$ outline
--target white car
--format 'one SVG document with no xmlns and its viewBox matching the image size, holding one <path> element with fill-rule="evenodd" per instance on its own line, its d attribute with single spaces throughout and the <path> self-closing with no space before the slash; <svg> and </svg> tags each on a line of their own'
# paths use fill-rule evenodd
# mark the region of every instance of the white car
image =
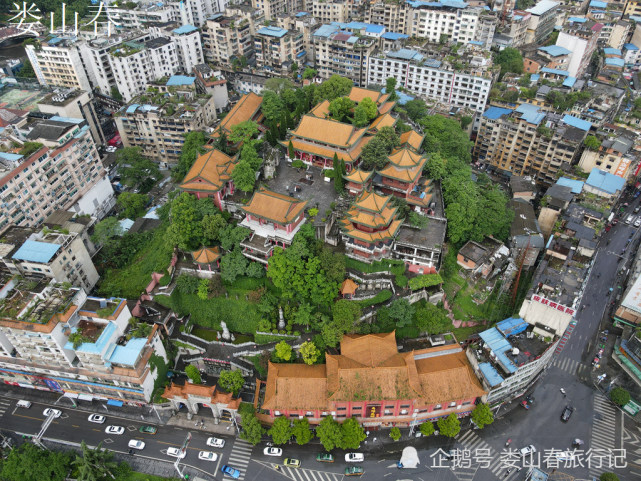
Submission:
<svg viewBox="0 0 641 481">
<path fill-rule="evenodd" d="M 108 146 L 105 150 L 107 151 L 105 152 L 111 153 L 116 152 L 117 148 L 114 146 Z"/>
<path fill-rule="evenodd" d="M 122 435 L 125 431 L 125 428 L 121 426 L 109 426 L 105 429 L 105 433 L 110 434 L 118 435 Z"/>
<path fill-rule="evenodd" d="M 209 446 L 217 448 L 223 448 L 225 444 L 225 440 L 220 438 L 213 437 L 209 437 L 211 438 L 208 438 L 206 443 L 208 447 Z"/>
<path fill-rule="evenodd" d="M 218 455 L 216 453 L 209 451 L 200 451 L 198 455 L 198 459 L 202 460 L 211 461 L 215 461 L 218 459 Z"/>
<path fill-rule="evenodd" d="M 43 415 L 46 417 L 48 417 L 52 414 L 54 418 L 56 418 L 60 417 L 62 413 L 60 410 L 49 408 L 48 408 L 43 411 Z"/>
<path fill-rule="evenodd" d="M 186 451 L 184 451 L 178 448 L 174 447 L 169 447 L 167 450 L 167 455 L 170 456 L 182 459 L 186 456 Z"/>
<path fill-rule="evenodd" d="M 637 228 L 641 226 L 641 217 L 640 217 L 633 223 L 634 227 L 638 227 Z"/>
<path fill-rule="evenodd" d="M 145 445 L 146 444 L 142 441 L 134 439 L 131 439 L 128 444 L 128 447 L 133 449 L 142 450 L 144 449 Z"/>
<path fill-rule="evenodd" d="M 530 445 L 525 447 L 520 450 L 522 456 L 526 456 L 537 452 L 537 451 L 534 445 Z"/>
<path fill-rule="evenodd" d="M 106 421 L 106 417 L 102 415 L 96 414 L 92 414 L 88 417 L 88 421 L 93 423 L 97 423 L 101 424 L 105 422 Z"/>
<path fill-rule="evenodd" d="M 364 454 L 360 453 L 347 453 L 345 456 L 345 462 L 353 462 L 351 463 L 359 462 L 363 462 L 364 460 Z"/>
<path fill-rule="evenodd" d="M 282 456 L 283 452 L 281 448 L 273 447 L 265 447 L 263 453 L 267 456 Z"/>
</svg>

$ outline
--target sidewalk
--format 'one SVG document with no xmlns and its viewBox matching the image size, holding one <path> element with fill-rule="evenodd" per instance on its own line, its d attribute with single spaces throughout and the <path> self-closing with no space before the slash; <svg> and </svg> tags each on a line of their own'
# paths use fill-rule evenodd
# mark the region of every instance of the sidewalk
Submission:
<svg viewBox="0 0 641 481">
<path fill-rule="evenodd" d="M 167 425 L 176 426 L 195 431 L 199 431 L 229 436 L 234 436 L 237 434 L 234 425 L 227 421 L 223 420 L 222 419 L 218 425 L 214 424 L 214 420 L 212 416 L 194 415 L 191 420 L 187 418 L 187 412 L 180 412 L 168 420 Z M 204 426 L 200 425 L 204 422 Z"/>
</svg>

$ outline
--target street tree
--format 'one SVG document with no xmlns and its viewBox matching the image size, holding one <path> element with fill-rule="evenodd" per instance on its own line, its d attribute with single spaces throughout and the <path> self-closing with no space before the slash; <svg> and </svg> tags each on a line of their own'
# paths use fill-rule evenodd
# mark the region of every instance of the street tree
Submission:
<svg viewBox="0 0 641 481">
<path fill-rule="evenodd" d="M 422 435 L 424 436 L 428 436 L 432 435 L 435 431 L 434 425 L 433 423 L 428 421 L 429 422 L 424 422 L 420 424 L 419 429 Z"/>
<path fill-rule="evenodd" d="M 449 437 L 453 438 L 459 433 L 461 428 L 460 423 L 456 415 L 453 413 L 445 418 L 438 419 L 437 423 L 440 434 Z"/>
<path fill-rule="evenodd" d="M 144 214 L 146 205 L 149 201 L 149 197 L 144 194 L 128 192 L 123 192 L 118 197 L 116 203 L 120 211 L 120 217 L 134 220 Z"/>
<path fill-rule="evenodd" d="M 279 342 L 279 343 L 275 345 L 275 352 L 277 357 L 282 360 L 287 362 L 291 360 L 292 356 L 292 347 L 284 340 Z"/>
<path fill-rule="evenodd" d="M 396 78 L 392 77 L 388 77 L 386 80 L 386 85 L 385 92 L 390 95 L 389 99 L 388 100 L 390 101 L 397 100 L 398 96 L 396 92 L 396 85 L 397 83 Z"/>
<path fill-rule="evenodd" d="M 92 242 L 98 245 L 102 245 L 111 239 L 123 235 L 123 230 L 121 225 L 117 218 L 112 216 L 113 217 L 106 217 L 95 225 L 93 234 L 91 237 Z"/>
<path fill-rule="evenodd" d="M 133 187 L 140 185 L 145 179 L 149 177 L 156 180 L 160 178 L 160 171 L 158 165 L 143 155 L 140 147 L 125 147 L 117 151 L 116 158 L 116 162 L 118 166 L 122 181 L 126 185 Z"/>
<path fill-rule="evenodd" d="M 336 422 L 331 415 L 322 419 L 321 421 L 316 429 L 316 435 L 319 439 L 325 450 L 329 452 L 335 448 L 340 448 L 342 445 L 342 440 L 343 436 L 340 424 Z"/>
<path fill-rule="evenodd" d="M 313 432 L 312 432 L 307 417 L 302 419 L 295 419 L 293 422 L 292 435 L 295 436 L 298 445 L 304 445 L 310 442 L 313 438 Z"/>
<path fill-rule="evenodd" d="M 482 403 L 477 405 L 472 412 L 471 417 L 473 422 L 481 429 L 486 426 L 492 424 L 494 420 L 493 414 L 491 410 L 487 404 Z"/>
<path fill-rule="evenodd" d="M 219 377 L 217 385 L 222 389 L 228 392 L 231 392 L 236 398 L 240 392 L 245 382 L 244 378 L 240 370 L 222 370 Z"/>
<path fill-rule="evenodd" d="M 610 392 L 610 398 L 616 405 L 623 406 L 629 403 L 631 398 L 630 393 L 622 387 L 614 387 Z"/>
<path fill-rule="evenodd" d="M 98 444 L 97 448 L 92 449 L 87 446 L 83 439 L 81 442 L 81 454 L 77 454 L 71 464 L 76 469 L 77 473 L 76 479 L 79 481 L 103 481 L 108 479 L 112 479 L 115 477 L 112 472 L 118 467 L 117 463 L 113 462 L 113 453 L 101 448 L 102 442 Z"/>
<path fill-rule="evenodd" d="M 401 432 L 399 428 L 395 426 L 390 431 L 389 435 L 394 441 L 398 441 L 401 437 L 402 436 Z"/>
<path fill-rule="evenodd" d="M 254 446 L 261 442 L 263 434 L 265 434 L 266 430 L 263 427 L 260 422 L 253 413 L 249 414 L 242 415 L 242 430 L 239 434 L 240 438 L 250 443 Z"/>
<path fill-rule="evenodd" d="M 341 425 L 341 443 L 339 447 L 342 449 L 357 449 L 363 440 L 367 437 L 363 428 L 355 418 L 347 418 Z"/>
<path fill-rule="evenodd" d="M 201 375 L 199 369 L 193 364 L 189 364 L 189 365 L 185 367 L 185 373 L 190 380 L 195 384 L 201 384 L 202 382 Z"/>
<path fill-rule="evenodd" d="M 620 478 L 614 473 L 610 472 L 605 472 L 600 475 L 599 480 L 600 481 L 619 481 Z"/>
<path fill-rule="evenodd" d="M 61 451 L 51 451 L 42 449 L 32 443 L 27 442 L 11 450 L 7 450 L 6 456 L 0 464 L 0 479 L 8 481 L 64 481 L 69 473 L 71 466 L 71 457 L 68 453 Z"/>
<path fill-rule="evenodd" d="M 304 362 L 309 365 L 313 365 L 318 359 L 320 355 L 320 352 L 316 346 L 312 341 L 306 341 L 301 345 L 300 350 L 301 355 Z"/>
<path fill-rule="evenodd" d="M 276 418 L 271 428 L 266 433 L 271 436 L 274 444 L 281 445 L 287 443 L 290 439 L 292 437 L 293 431 L 290 421 L 287 417 L 283 416 Z"/>
</svg>

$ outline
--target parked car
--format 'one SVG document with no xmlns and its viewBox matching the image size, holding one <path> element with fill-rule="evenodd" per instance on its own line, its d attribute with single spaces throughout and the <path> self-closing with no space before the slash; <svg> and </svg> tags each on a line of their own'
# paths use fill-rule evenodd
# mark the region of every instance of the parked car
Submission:
<svg viewBox="0 0 641 481">
<path fill-rule="evenodd" d="M 208 447 L 209 446 L 217 448 L 223 448 L 225 444 L 225 440 L 223 439 L 218 438 L 214 437 L 209 437 L 211 438 L 208 438 L 206 443 Z"/>
<path fill-rule="evenodd" d="M 641 210 L 641 206 L 638 206 L 634 208 L 633 212 L 634 214 L 638 214 Z"/>
<path fill-rule="evenodd" d="M 43 415 L 46 417 L 48 417 L 52 414 L 54 418 L 56 418 L 60 417 L 62 413 L 60 410 L 49 408 L 48 408 L 43 411 Z"/>
<path fill-rule="evenodd" d="M 173 457 L 179 458 L 181 459 L 185 457 L 186 455 L 186 450 L 183 450 L 176 447 L 170 447 L 168 448 L 167 449 L 167 455 Z"/>
<path fill-rule="evenodd" d="M 105 422 L 106 421 L 106 417 L 102 415 L 96 414 L 92 414 L 88 417 L 88 421 L 93 423 L 97 423 L 101 424 Z"/>
<path fill-rule="evenodd" d="M 561 420 L 564 422 L 568 422 L 574 410 L 574 408 L 573 407 L 568 405 L 564 409 L 561 415 Z"/>
<path fill-rule="evenodd" d="M 364 473 L 364 469 L 362 467 L 358 466 L 351 466 L 345 468 L 345 476 L 360 476 Z"/>
<path fill-rule="evenodd" d="M 637 228 L 641 226 L 641 217 L 640 217 L 633 223 L 634 227 L 638 227 Z"/>
<path fill-rule="evenodd" d="M 27 409 L 31 407 L 32 403 L 28 401 L 24 400 L 19 400 L 16 404 L 17 407 L 21 408 L 25 408 Z"/>
<path fill-rule="evenodd" d="M 289 467 L 295 468 L 299 468 L 301 465 L 301 461 L 297 459 L 289 458 L 285 458 L 284 462 L 283 460 L 283 465 Z"/>
<path fill-rule="evenodd" d="M 627 217 L 625 221 L 625 224 L 630 225 L 634 220 L 634 216 L 631 215 Z"/>
<path fill-rule="evenodd" d="M 530 408 L 530 407 L 525 399 L 521 401 L 520 405 L 527 410 L 531 409 Z"/>
<path fill-rule="evenodd" d="M 227 465 L 223 465 L 221 468 L 221 473 L 222 471 L 223 475 L 229 476 L 237 480 L 240 476 L 240 471 L 232 467 Z"/>
<path fill-rule="evenodd" d="M 346 454 L 345 455 L 345 462 L 363 462 L 364 460 L 364 454 L 360 453 L 348 453 Z"/>
<path fill-rule="evenodd" d="M 328 453 L 319 453 L 316 458 L 317 461 L 322 462 L 333 463 L 334 461 L 334 457 L 332 454 Z"/>
<path fill-rule="evenodd" d="M 143 450 L 145 446 L 145 443 L 142 441 L 134 439 L 133 439 L 129 441 L 128 446 L 130 448 L 139 450 Z"/>
<path fill-rule="evenodd" d="M 218 455 L 216 453 L 209 451 L 200 451 L 198 455 L 198 459 L 202 460 L 211 461 L 215 461 L 218 459 Z"/>
<path fill-rule="evenodd" d="M 281 448 L 273 447 L 265 447 L 263 451 L 264 455 L 269 456 L 282 456 L 283 452 Z"/>
<path fill-rule="evenodd" d="M 537 451 L 534 445 L 530 445 L 525 447 L 520 450 L 522 456 L 526 456 L 537 452 Z"/>
<path fill-rule="evenodd" d="M 121 426 L 109 426 L 105 429 L 105 433 L 110 434 L 118 435 L 122 435 L 125 431 L 125 428 Z"/>
<path fill-rule="evenodd" d="M 139 432 L 141 433 L 150 434 L 156 434 L 157 432 L 157 428 L 153 426 L 145 425 L 144 425 L 139 428 Z"/>
</svg>

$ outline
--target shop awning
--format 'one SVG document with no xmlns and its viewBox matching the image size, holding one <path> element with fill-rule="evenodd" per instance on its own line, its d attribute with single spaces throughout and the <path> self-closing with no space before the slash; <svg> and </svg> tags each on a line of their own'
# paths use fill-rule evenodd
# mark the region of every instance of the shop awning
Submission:
<svg viewBox="0 0 641 481">
<path fill-rule="evenodd" d="M 107 405 L 119 407 L 121 407 L 123 406 L 123 402 L 118 400 L 109 399 L 107 402 Z"/>
</svg>

